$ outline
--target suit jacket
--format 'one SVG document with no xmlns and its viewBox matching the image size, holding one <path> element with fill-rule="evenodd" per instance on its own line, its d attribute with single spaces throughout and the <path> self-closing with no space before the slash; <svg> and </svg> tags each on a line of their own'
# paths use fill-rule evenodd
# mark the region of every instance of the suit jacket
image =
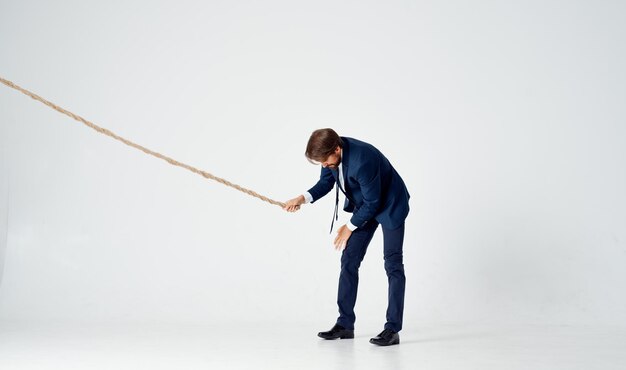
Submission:
<svg viewBox="0 0 626 370">
<path fill-rule="evenodd" d="M 409 201 L 410 195 L 403 180 L 384 155 L 372 145 L 356 139 L 347 137 L 341 137 L 343 144 L 341 162 L 344 176 L 346 200 L 344 206 L 344 211 L 353 213 L 350 222 L 357 227 L 364 227 L 368 221 L 374 219 L 386 228 L 394 229 L 402 225 L 409 212 Z M 309 190 L 314 202 L 326 195 L 338 184 L 338 169 L 322 168 L 319 181 Z"/>
</svg>

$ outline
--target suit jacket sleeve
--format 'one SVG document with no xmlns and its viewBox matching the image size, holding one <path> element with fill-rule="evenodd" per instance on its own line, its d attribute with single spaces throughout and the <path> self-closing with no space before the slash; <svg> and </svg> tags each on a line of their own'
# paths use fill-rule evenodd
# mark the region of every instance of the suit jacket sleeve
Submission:
<svg viewBox="0 0 626 370">
<path fill-rule="evenodd" d="M 329 168 L 322 167 L 319 181 L 310 189 L 307 191 L 312 195 L 313 199 L 312 203 L 316 201 L 324 196 L 332 190 L 335 184 L 334 176 Z"/>
<path fill-rule="evenodd" d="M 371 160 L 364 162 L 362 166 L 357 169 L 357 174 L 356 179 L 360 186 L 363 198 L 363 203 L 352 216 L 350 222 L 357 227 L 364 227 L 367 222 L 374 218 L 381 204 L 383 196 L 382 191 L 382 182 L 379 158 L 372 158 Z"/>
</svg>

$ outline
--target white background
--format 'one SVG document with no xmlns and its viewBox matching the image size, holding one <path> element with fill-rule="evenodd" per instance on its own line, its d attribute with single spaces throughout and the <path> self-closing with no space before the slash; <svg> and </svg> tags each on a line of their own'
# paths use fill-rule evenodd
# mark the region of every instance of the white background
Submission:
<svg viewBox="0 0 626 370">
<path fill-rule="evenodd" d="M 306 162 L 303 153 L 309 134 L 318 127 L 334 127 L 339 133 L 372 143 L 384 152 L 404 178 L 412 195 L 404 248 L 407 279 L 405 324 L 441 322 L 527 322 L 626 325 L 626 53 L 625 4 L 619 1 L 325 1 L 305 2 L 283 1 L 0 1 L 0 75 L 128 139 L 283 202 L 314 185 L 320 169 Z M 0 321 L 81 321 L 231 323 L 270 322 L 291 323 L 312 322 L 321 329 L 334 323 L 339 254 L 333 250 L 328 232 L 333 206 L 333 195 L 292 214 L 122 145 L 2 85 L 0 89 Z M 380 230 L 363 262 L 357 312 L 358 322 L 384 323 L 386 288 Z"/>
</svg>

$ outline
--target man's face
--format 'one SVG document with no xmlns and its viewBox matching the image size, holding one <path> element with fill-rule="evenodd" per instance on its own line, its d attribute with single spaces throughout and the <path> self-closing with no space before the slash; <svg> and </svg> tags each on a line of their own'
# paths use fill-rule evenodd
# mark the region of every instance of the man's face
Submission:
<svg viewBox="0 0 626 370">
<path fill-rule="evenodd" d="M 327 158 L 323 161 L 321 161 L 321 165 L 325 168 L 327 167 L 331 169 L 337 169 L 339 165 L 341 162 L 341 148 L 337 147 L 334 153 L 332 154 Z"/>
</svg>

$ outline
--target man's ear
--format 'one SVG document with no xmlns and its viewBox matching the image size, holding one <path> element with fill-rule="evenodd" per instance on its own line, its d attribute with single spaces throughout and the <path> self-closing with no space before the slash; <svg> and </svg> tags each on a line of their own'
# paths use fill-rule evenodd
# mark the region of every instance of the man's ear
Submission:
<svg viewBox="0 0 626 370">
<path fill-rule="evenodd" d="M 341 150 L 341 147 L 339 146 L 337 146 L 334 153 L 337 154 L 339 154 Z"/>
</svg>

